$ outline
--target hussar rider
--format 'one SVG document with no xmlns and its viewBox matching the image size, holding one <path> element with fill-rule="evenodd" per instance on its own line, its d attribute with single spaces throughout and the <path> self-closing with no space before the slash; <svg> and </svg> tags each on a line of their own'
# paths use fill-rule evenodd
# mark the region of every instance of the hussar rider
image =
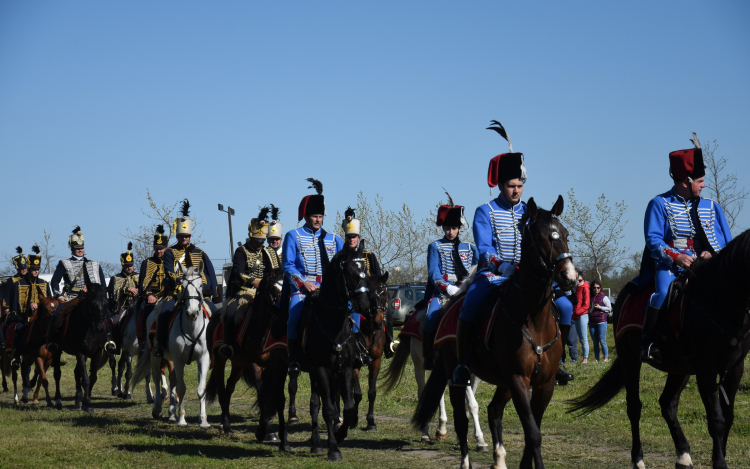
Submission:
<svg viewBox="0 0 750 469">
<path fill-rule="evenodd" d="M 433 346 L 435 334 L 439 320 L 439 311 L 442 305 L 458 292 L 461 284 L 467 279 L 471 267 L 477 265 L 479 257 L 477 248 L 474 244 L 462 242 L 460 238 L 460 233 L 465 222 L 463 206 L 455 205 L 447 190 L 448 204 L 439 206 L 436 221 L 436 225 L 442 229 L 445 236 L 429 244 L 427 253 L 428 278 L 433 287 L 434 295 L 428 301 L 427 315 L 423 329 L 423 352 L 425 369 L 431 370 L 433 366 Z"/>
<path fill-rule="evenodd" d="M 674 183 L 672 189 L 653 198 L 648 204 L 645 216 L 644 231 L 646 244 L 638 283 L 643 286 L 653 278 L 655 282 L 656 291 L 650 298 L 643 326 L 641 359 L 657 362 L 661 360 L 660 351 L 654 342 L 660 325 L 660 308 L 666 297 L 670 283 L 692 265 L 697 257 L 708 258 L 722 249 L 733 238 L 722 207 L 714 201 L 701 198 L 701 192 L 704 187 L 705 166 L 700 143 L 693 132 L 693 148 L 669 153 L 670 175 Z"/>
<path fill-rule="evenodd" d="M 110 312 L 113 318 L 118 315 L 124 309 L 129 307 L 134 303 L 138 296 L 139 292 L 138 284 L 139 276 L 134 270 L 133 244 L 130 241 L 127 246 L 127 251 L 120 254 L 121 272 L 111 277 L 107 288 L 110 302 Z M 108 332 L 108 340 L 111 340 L 111 332 Z"/>
<path fill-rule="evenodd" d="M 172 231 L 176 234 L 177 243 L 167 249 L 164 256 L 163 261 L 166 277 L 168 295 L 163 301 L 162 310 L 157 320 L 157 343 L 152 354 L 158 357 L 162 357 L 168 341 L 169 329 L 169 320 L 175 305 L 175 299 L 182 282 L 182 275 L 179 270 L 178 263 L 185 269 L 192 267 L 198 269 L 200 263 L 204 264 L 201 275 L 203 286 L 203 294 L 206 299 L 218 300 L 217 283 L 213 266 L 209 257 L 204 251 L 191 243 L 192 232 L 195 223 L 189 216 L 190 203 L 186 198 L 182 204 L 181 210 L 182 216 L 175 219 Z M 204 305 L 211 309 L 212 313 L 217 312 L 213 301 L 204 301 Z"/>
<path fill-rule="evenodd" d="M 523 153 L 514 152 L 505 128 L 498 121 L 492 121 L 493 126 L 487 128 L 497 132 L 508 141 L 510 152 L 499 155 L 491 159 L 488 170 L 488 184 L 490 188 L 498 186 L 500 193 L 498 197 L 480 206 L 476 210 L 473 222 L 474 237 L 479 255 L 478 271 L 468 290 L 461 312 L 457 330 L 457 343 L 458 365 L 454 372 L 452 382 L 453 386 L 470 386 L 471 373 L 467 365 L 470 349 L 475 333 L 474 329 L 479 309 L 487 295 L 514 274 L 521 259 L 521 244 L 523 230 L 519 223 L 526 210 L 526 204 L 520 201 L 527 176 Z"/>
<path fill-rule="evenodd" d="M 15 369 L 20 368 L 20 358 L 24 345 L 24 330 L 29 321 L 33 317 L 40 306 L 39 301 L 41 296 L 52 297 L 52 292 L 48 283 L 39 277 L 41 266 L 41 260 L 40 249 L 38 245 L 34 245 L 31 250 L 35 253 L 28 256 L 28 268 L 27 273 L 11 286 L 10 307 L 10 312 L 6 319 L 6 324 L 17 323 L 13 347 L 11 366 Z"/>
<path fill-rule="evenodd" d="M 85 283 L 98 284 L 105 288 L 106 283 L 103 271 L 98 262 L 90 260 L 85 257 L 84 236 L 78 225 L 69 237 L 68 245 L 72 254 L 70 258 L 60 260 L 50 281 L 53 294 L 60 302 L 56 314 L 65 302 L 70 301 L 88 290 Z M 54 354 L 58 352 L 58 337 L 48 337 L 47 351 Z M 115 349 L 114 342 L 106 342 L 105 347 L 111 354 Z M 60 287 L 62 281 L 62 290 Z"/>
<path fill-rule="evenodd" d="M 298 220 L 305 219 L 305 225 L 289 232 L 285 235 L 282 251 L 283 267 L 290 291 L 287 330 L 289 361 L 288 372 L 293 375 L 298 374 L 300 370 L 297 355 L 299 346 L 298 325 L 306 295 L 319 289 L 323 274 L 332 258 L 343 246 L 343 241 L 339 236 L 325 231 L 322 227 L 325 211 L 324 197 L 322 193 L 323 187 L 321 182 L 312 178 L 307 178 L 311 184 L 310 188 L 315 188 L 317 194 L 305 196 L 300 203 L 298 213 Z"/>
<path fill-rule="evenodd" d="M 268 247 L 276 253 L 277 257 L 278 265 L 282 266 L 282 243 L 283 225 L 279 220 L 279 216 L 280 212 L 279 208 L 270 203 L 271 211 L 271 218 L 268 231 L 267 239 Z M 278 292 L 282 292 L 283 282 L 283 278 L 275 286 Z M 280 306 L 281 299 L 280 298 L 277 306 Z"/>
<path fill-rule="evenodd" d="M 13 284 L 17 282 L 27 274 L 28 270 L 28 258 L 23 252 L 22 247 L 18 246 L 16 249 L 17 255 L 12 258 L 12 263 L 17 273 L 7 279 L 0 286 L 0 296 L 2 312 L 1 316 L 5 320 L 7 320 L 7 316 L 10 310 L 10 296 L 12 292 Z M 0 337 L 0 344 L 4 344 L 5 333 L 7 328 L 3 327 L 2 333 L 2 337 Z"/>
<path fill-rule="evenodd" d="M 278 259 L 276 253 L 272 249 L 264 247 L 269 227 L 269 207 L 262 207 L 257 218 L 253 218 L 248 226 L 249 237 L 244 244 L 236 249 L 233 258 L 233 264 L 228 283 L 227 294 L 229 301 L 222 316 L 222 321 L 224 329 L 224 344 L 218 352 L 223 357 L 230 359 L 238 345 L 236 337 L 237 333 L 236 316 L 241 297 L 251 304 L 255 298 L 257 290 L 264 275 L 266 266 L 271 262 L 278 267 Z"/>
<path fill-rule="evenodd" d="M 168 245 L 169 238 L 165 233 L 164 225 L 158 225 L 154 234 L 152 246 L 153 250 L 153 255 L 142 262 L 138 282 L 140 289 L 140 308 L 137 319 L 141 333 L 138 339 L 142 349 L 145 349 L 147 332 L 146 329 L 146 322 L 148 317 L 152 312 L 156 303 L 164 291 L 165 277 L 163 258 Z"/>
</svg>

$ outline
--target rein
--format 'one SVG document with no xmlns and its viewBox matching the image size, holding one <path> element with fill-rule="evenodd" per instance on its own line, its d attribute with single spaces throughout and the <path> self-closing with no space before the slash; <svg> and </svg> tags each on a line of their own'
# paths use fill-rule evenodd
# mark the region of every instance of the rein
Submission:
<svg viewBox="0 0 750 469">
<path fill-rule="evenodd" d="M 186 300 L 195 299 L 199 300 L 201 309 L 198 314 L 203 318 L 203 324 L 201 329 L 194 340 L 184 332 L 183 319 L 184 314 L 180 313 L 180 318 L 179 322 L 181 335 L 186 341 L 190 342 L 190 351 L 187 362 L 187 366 L 192 363 L 193 356 L 196 345 L 206 328 L 207 322 L 208 322 L 203 313 L 203 306 L 202 302 L 203 298 L 201 296 L 187 295 L 187 289 L 184 289 L 179 301 L 179 309 L 181 309 L 186 302 Z M 190 280 L 186 279 L 189 285 L 200 291 L 193 283 L 196 279 Z M 202 280 L 199 276 L 196 280 Z"/>
</svg>

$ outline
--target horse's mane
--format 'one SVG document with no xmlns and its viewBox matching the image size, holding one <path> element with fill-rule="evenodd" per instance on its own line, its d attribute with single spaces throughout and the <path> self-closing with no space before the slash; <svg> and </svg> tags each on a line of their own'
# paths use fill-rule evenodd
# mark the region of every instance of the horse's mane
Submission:
<svg viewBox="0 0 750 469">
<path fill-rule="evenodd" d="M 82 300 L 82 296 L 79 295 L 75 298 L 67 302 L 63 303 L 61 308 L 57 316 L 57 324 L 58 326 L 62 325 L 65 319 L 77 306 Z"/>
<path fill-rule="evenodd" d="M 707 259 L 697 259 L 693 266 L 693 271 L 695 275 L 705 279 L 718 279 L 738 275 L 740 270 L 744 270 L 750 263 L 750 229 L 745 231 L 731 241 L 717 254 L 711 258 Z M 742 269 L 737 269 L 738 265 L 742 266 Z"/>
</svg>

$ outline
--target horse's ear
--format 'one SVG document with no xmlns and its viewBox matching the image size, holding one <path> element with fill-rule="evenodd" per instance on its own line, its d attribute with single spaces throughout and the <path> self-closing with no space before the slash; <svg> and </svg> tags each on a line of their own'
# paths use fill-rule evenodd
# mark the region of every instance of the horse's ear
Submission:
<svg viewBox="0 0 750 469">
<path fill-rule="evenodd" d="M 528 200 L 526 213 L 527 213 L 529 218 L 534 219 L 535 219 L 538 213 L 538 208 L 533 198 L 533 197 Z"/>
<path fill-rule="evenodd" d="M 380 283 L 386 284 L 389 276 L 389 272 L 386 271 L 381 277 L 380 281 L 382 282 Z"/>
<path fill-rule="evenodd" d="M 551 210 L 551 213 L 556 216 L 558 216 L 563 212 L 564 204 L 564 200 L 562 196 L 563 195 L 559 195 L 557 200 L 553 206 Z"/>
</svg>

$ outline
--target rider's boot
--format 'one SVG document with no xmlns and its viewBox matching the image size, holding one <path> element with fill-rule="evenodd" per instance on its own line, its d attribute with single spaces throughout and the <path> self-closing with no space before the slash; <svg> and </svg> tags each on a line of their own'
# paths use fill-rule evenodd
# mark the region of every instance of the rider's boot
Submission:
<svg viewBox="0 0 750 469">
<path fill-rule="evenodd" d="M 297 376 L 300 371 L 300 366 L 298 362 L 298 355 L 299 339 L 288 339 L 287 342 L 289 362 L 288 369 L 288 374 L 291 376 Z"/>
<path fill-rule="evenodd" d="M 563 386 L 566 385 L 570 381 L 574 379 L 573 375 L 567 372 L 562 363 L 561 362 L 558 371 L 556 375 L 556 384 Z M 561 337 L 564 345 L 566 340 L 570 331 L 571 325 L 560 325 Z"/>
<path fill-rule="evenodd" d="M 660 308 L 652 306 L 647 306 L 643 327 L 641 342 L 641 358 L 643 362 L 649 360 L 657 363 L 661 361 L 661 353 L 656 342 L 657 325 L 659 321 L 659 316 Z"/>
<path fill-rule="evenodd" d="M 153 351 L 153 355 L 160 358 L 164 356 L 164 350 L 167 346 L 169 339 L 169 319 L 171 315 L 171 311 L 162 311 L 157 318 L 157 324 L 156 343 Z"/>
<path fill-rule="evenodd" d="M 425 370 L 433 370 L 434 366 L 434 360 L 433 347 L 435 335 L 434 331 L 429 332 L 425 330 L 423 333 L 422 342 L 422 348 L 424 364 L 423 365 Z"/>
<path fill-rule="evenodd" d="M 452 386 L 471 386 L 471 372 L 467 365 L 471 349 L 471 344 L 474 337 L 474 323 L 467 322 L 459 319 L 457 328 L 456 341 L 458 365 L 454 371 L 452 379 Z"/>
</svg>

